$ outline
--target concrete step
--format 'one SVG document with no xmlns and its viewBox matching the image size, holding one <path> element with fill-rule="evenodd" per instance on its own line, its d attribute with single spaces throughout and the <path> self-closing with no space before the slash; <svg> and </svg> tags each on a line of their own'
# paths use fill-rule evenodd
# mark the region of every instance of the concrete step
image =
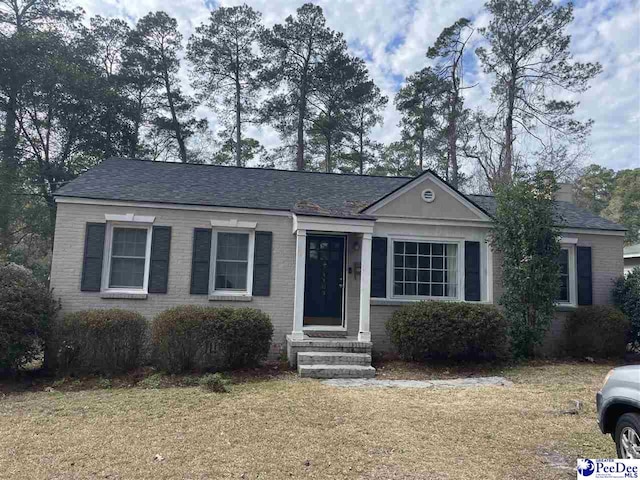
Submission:
<svg viewBox="0 0 640 480">
<path fill-rule="evenodd" d="M 371 355 L 367 353 L 335 352 L 325 351 L 314 352 L 298 352 L 298 365 L 315 365 L 319 364 L 328 365 L 354 365 L 371 366 Z"/>
<path fill-rule="evenodd" d="M 315 365 L 298 365 L 298 373 L 301 377 L 310 378 L 373 378 L 375 375 L 375 368 L 371 366 L 355 365 L 335 365 L 317 364 Z"/>
</svg>

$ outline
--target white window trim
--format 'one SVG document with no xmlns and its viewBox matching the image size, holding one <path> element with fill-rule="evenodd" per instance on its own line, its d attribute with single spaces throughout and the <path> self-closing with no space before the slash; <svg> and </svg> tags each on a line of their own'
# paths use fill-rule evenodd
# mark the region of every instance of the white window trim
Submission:
<svg viewBox="0 0 640 480">
<path fill-rule="evenodd" d="M 237 222 L 241 224 L 243 223 L 247 226 L 228 228 L 229 223 L 225 223 L 226 227 L 222 227 L 218 228 L 214 226 L 212 230 L 210 261 L 209 297 L 252 297 L 254 261 L 255 233 L 255 223 L 247 222 Z M 247 272 L 247 286 L 246 290 L 227 290 L 215 289 L 216 268 L 217 242 L 218 233 L 245 233 L 249 235 L 248 247 Z M 215 221 L 211 221 L 213 227 Z"/>
<path fill-rule="evenodd" d="M 104 250 L 101 289 L 101 293 L 143 294 L 148 294 L 148 283 L 150 264 L 150 260 L 152 236 L 152 224 L 148 222 L 139 223 L 127 220 L 123 222 L 118 222 L 110 221 L 106 223 L 105 245 Z M 113 232 L 114 228 L 124 228 L 147 229 L 147 237 L 145 255 L 145 264 L 142 288 L 123 288 L 109 287 L 111 268 L 111 258 L 113 239 Z"/>
<path fill-rule="evenodd" d="M 555 305 L 562 306 L 577 307 L 577 267 L 576 242 L 564 243 L 564 238 L 560 248 L 568 250 L 568 260 L 569 296 L 569 301 L 557 301 Z"/>
<path fill-rule="evenodd" d="M 408 236 L 388 236 L 387 241 L 387 300 L 394 300 L 417 301 L 426 300 L 449 301 L 464 301 L 464 284 L 465 280 L 464 275 L 464 247 L 465 243 L 464 239 L 428 237 Z M 457 277 L 458 279 L 456 291 L 456 296 L 423 296 L 417 295 L 413 296 L 405 295 L 395 295 L 393 287 L 394 254 L 393 245 L 396 241 L 403 242 L 422 242 L 448 244 L 452 244 L 457 245 Z"/>
</svg>

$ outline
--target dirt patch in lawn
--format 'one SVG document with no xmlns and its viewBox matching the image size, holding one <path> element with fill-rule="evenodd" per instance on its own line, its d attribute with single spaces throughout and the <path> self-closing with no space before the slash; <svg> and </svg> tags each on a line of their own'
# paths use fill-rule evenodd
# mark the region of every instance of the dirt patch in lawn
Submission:
<svg viewBox="0 0 640 480">
<path fill-rule="evenodd" d="M 570 470 L 549 460 L 549 451 L 571 464 L 577 457 L 604 458 L 615 455 L 610 437 L 599 434 L 595 421 L 594 395 L 610 365 L 573 364 L 513 366 L 503 374 L 515 382 L 514 387 L 443 390 L 421 389 L 343 389 L 280 373 L 272 380 L 236 383 L 228 394 L 207 393 L 197 387 L 127 388 L 13 393 L 0 400 L 0 478 L 196 478 L 200 479 L 251 478 L 457 479 L 464 478 L 511 479 L 529 478 L 544 479 L 569 478 Z M 576 416 L 556 414 L 576 399 L 585 405 Z"/>
</svg>

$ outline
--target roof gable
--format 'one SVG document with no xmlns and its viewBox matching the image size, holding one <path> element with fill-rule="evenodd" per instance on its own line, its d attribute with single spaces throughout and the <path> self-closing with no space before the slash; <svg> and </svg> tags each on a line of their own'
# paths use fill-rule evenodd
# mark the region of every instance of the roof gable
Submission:
<svg viewBox="0 0 640 480">
<path fill-rule="evenodd" d="M 380 217 L 388 216 L 393 217 L 453 220 L 490 221 L 490 217 L 480 208 L 458 191 L 431 171 L 428 170 L 362 210 L 364 214 Z M 433 201 L 428 202 L 423 199 L 423 192 L 428 190 L 433 193 Z"/>
</svg>

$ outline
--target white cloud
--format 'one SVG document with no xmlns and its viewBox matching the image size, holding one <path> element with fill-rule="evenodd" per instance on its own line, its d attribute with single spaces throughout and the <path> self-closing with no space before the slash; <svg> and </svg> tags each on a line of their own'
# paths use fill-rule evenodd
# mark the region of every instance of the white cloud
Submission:
<svg viewBox="0 0 640 480">
<path fill-rule="evenodd" d="M 587 0 L 575 8 L 575 20 L 571 27 L 572 49 L 578 61 L 599 61 L 603 66 L 604 72 L 592 82 L 592 88 L 578 98 L 581 103 L 576 115 L 581 119 L 592 118 L 595 122 L 590 142 L 593 162 L 618 169 L 640 167 L 640 0 Z M 388 142 L 398 138 L 399 115 L 393 106 L 393 97 L 404 77 L 428 64 L 424 53 L 444 28 L 463 16 L 482 24 L 488 20 L 481 0 L 323 0 L 316 2 L 323 7 L 329 26 L 343 33 L 352 51 L 365 59 L 372 77 L 390 101 L 384 115 L 384 126 L 376 128 L 374 134 L 377 140 Z M 197 25 L 206 19 L 209 11 L 204 0 L 74 0 L 91 15 L 118 16 L 133 22 L 150 11 L 164 10 L 178 19 L 181 31 L 186 39 Z M 263 13 L 266 26 L 283 21 L 286 16 L 294 12 L 303 2 L 291 0 L 247 0 L 246 2 Z M 476 68 L 468 72 L 471 82 L 480 82 L 480 86 L 466 92 L 468 104 L 473 107 L 486 104 L 490 88 L 489 79 Z M 268 147 L 277 146 L 278 138 L 272 128 L 251 127 L 248 131 Z M 244 3 L 243 0 L 223 0 L 218 3 L 226 6 Z M 215 115 L 206 111 L 208 117 L 215 122 Z M 181 76 L 186 81 L 186 69 Z"/>
</svg>

